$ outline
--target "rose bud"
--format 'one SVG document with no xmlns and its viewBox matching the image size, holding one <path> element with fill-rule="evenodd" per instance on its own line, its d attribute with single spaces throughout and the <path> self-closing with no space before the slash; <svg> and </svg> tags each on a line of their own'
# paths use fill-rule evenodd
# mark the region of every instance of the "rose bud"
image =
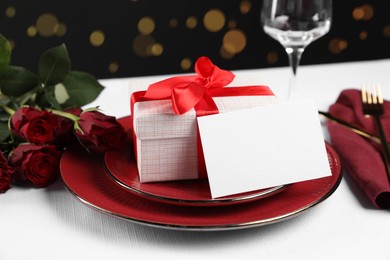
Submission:
<svg viewBox="0 0 390 260">
<path fill-rule="evenodd" d="M 78 138 L 87 149 L 92 152 L 103 152 L 109 149 L 122 147 L 126 139 L 126 135 L 124 129 L 117 121 L 114 117 L 105 115 L 95 110 L 91 111 L 87 111 L 82 113 L 75 126 L 75 133 Z"/>
<path fill-rule="evenodd" d="M 60 116 L 56 116 L 57 120 L 56 124 L 57 126 L 57 131 L 53 134 L 55 135 L 54 140 L 55 138 L 54 143 L 57 147 L 62 148 L 67 146 L 75 140 L 73 133 L 74 125 L 74 121 L 68 118 Z"/>
<path fill-rule="evenodd" d="M 23 181 L 27 180 L 31 182 L 34 186 L 39 187 L 45 187 L 55 181 L 59 174 L 59 163 L 62 152 L 56 150 L 55 146 L 51 145 L 40 146 L 33 144 L 19 144 L 13 151 L 10 158 L 10 164 L 15 167 L 15 172 L 17 179 Z"/>
<path fill-rule="evenodd" d="M 14 172 L 13 168 L 8 165 L 7 160 L 1 151 L 0 152 L 0 193 L 4 193 L 5 192 L 12 187 L 10 185 L 13 179 L 14 173 Z"/>
</svg>

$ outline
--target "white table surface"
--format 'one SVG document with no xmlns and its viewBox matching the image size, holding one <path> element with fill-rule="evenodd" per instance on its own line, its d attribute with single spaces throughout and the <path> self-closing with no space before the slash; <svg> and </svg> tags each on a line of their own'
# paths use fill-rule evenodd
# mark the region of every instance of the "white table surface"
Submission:
<svg viewBox="0 0 390 260">
<path fill-rule="evenodd" d="M 103 214 L 84 205 L 71 194 L 58 182 L 46 189 L 14 187 L 6 193 L 0 195 L 0 260 L 18 259 L 232 259 L 252 256 L 258 259 L 390 259 L 389 241 L 390 229 L 390 211 L 374 209 L 345 172 L 343 179 L 339 187 L 331 197 L 303 214 L 288 220 L 265 226 L 240 230 L 216 232 L 201 232 L 179 231 L 155 228 L 132 223 Z M 307 66 L 302 66 L 299 70 L 299 89 L 302 97 L 315 97 L 321 110 L 327 110 L 330 104 L 334 102 L 341 90 L 348 88 L 358 88 L 365 83 L 381 83 L 385 97 L 390 98 L 390 60 L 373 61 Z M 107 87 L 102 94 L 91 106 L 99 105 L 106 114 L 122 117 L 129 114 L 129 86 L 136 89 L 148 82 L 154 82 L 169 76 L 146 77 L 100 80 Z M 241 83 L 270 85 L 276 94 L 281 95 L 288 84 L 289 72 L 288 68 L 233 71 Z M 327 139 L 326 128 L 324 132 Z"/>
</svg>

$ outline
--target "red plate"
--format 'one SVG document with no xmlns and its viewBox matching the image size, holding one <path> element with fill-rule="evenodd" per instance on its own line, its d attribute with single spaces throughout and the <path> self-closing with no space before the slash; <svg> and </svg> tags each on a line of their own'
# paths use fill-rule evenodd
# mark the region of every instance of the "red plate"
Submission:
<svg viewBox="0 0 390 260">
<path fill-rule="evenodd" d="M 137 167 L 133 150 L 133 145 L 127 145 L 125 149 L 121 150 L 113 150 L 106 152 L 104 159 L 107 170 L 107 174 L 116 182 L 121 186 L 137 195 L 150 199 L 162 202 L 174 204 L 193 206 L 213 206 L 228 205 L 242 203 L 264 198 L 275 194 L 285 189 L 289 185 L 283 185 L 275 187 L 223 197 L 216 199 L 212 199 L 207 179 L 197 180 L 171 181 L 166 182 L 140 183 Z M 130 129 L 129 123 L 132 120 L 128 117 L 120 120 L 126 129 Z"/>
<path fill-rule="evenodd" d="M 87 205 L 111 215 L 138 223 L 175 229 L 198 230 L 223 230 L 252 227 L 273 223 L 292 217 L 318 204 L 330 196 L 336 189 L 341 179 L 341 168 L 338 156 L 331 146 L 327 144 L 327 150 L 332 173 L 332 176 L 293 184 L 282 192 L 266 198 L 247 203 L 218 207 L 192 207 L 161 203 L 140 197 L 129 191 L 118 186 L 106 173 L 102 157 L 90 155 L 81 147 L 73 147 L 64 152 L 61 161 L 61 174 L 63 182 L 70 192 Z"/>
</svg>

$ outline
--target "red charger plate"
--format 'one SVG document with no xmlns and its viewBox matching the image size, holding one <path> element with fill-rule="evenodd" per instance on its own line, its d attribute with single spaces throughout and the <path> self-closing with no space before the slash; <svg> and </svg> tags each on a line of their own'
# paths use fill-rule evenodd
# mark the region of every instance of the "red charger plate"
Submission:
<svg viewBox="0 0 390 260">
<path fill-rule="evenodd" d="M 190 230 L 225 230 L 251 227 L 274 223 L 295 216 L 320 203 L 330 196 L 337 188 L 341 180 L 341 167 L 338 155 L 328 143 L 326 147 L 331 168 L 332 176 L 292 184 L 282 192 L 266 198 L 246 203 L 215 207 L 192 207 L 163 203 L 141 197 L 127 190 L 122 188 L 107 175 L 102 156 L 96 156 L 89 154 L 81 147 L 73 147 L 64 152 L 60 164 L 62 180 L 66 188 L 81 201 L 87 205 L 110 215 L 138 223 L 159 227 Z"/>
</svg>

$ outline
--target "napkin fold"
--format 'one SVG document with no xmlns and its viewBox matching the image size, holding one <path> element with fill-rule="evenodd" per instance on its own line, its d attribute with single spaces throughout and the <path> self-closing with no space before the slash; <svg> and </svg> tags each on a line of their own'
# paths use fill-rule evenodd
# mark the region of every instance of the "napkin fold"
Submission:
<svg viewBox="0 0 390 260">
<path fill-rule="evenodd" d="M 334 148 L 338 153 L 344 167 L 373 204 L 378 208 L 390 209 L 390 188 L 389 181 L 386 174 L 386 170 L 382 155 L 382 149 L 380 145 L 354 133 L 348 129 L 332 121 L 327 121 L 327 125 L 332 144 Z M 360 90 L 352 89 L 348 89 L 341 92 L 337 100 L 329 109 L 329 113 L 334 116 L 357 126 L 369 132 L 377 135 L 377 130 L 374 119 L 363 115 Z M 381 120 L 387 140 L 390 140 L 390 102 L 385 100 L 384 105 L 385 112 L 381 118 Z"/>
</svg>

